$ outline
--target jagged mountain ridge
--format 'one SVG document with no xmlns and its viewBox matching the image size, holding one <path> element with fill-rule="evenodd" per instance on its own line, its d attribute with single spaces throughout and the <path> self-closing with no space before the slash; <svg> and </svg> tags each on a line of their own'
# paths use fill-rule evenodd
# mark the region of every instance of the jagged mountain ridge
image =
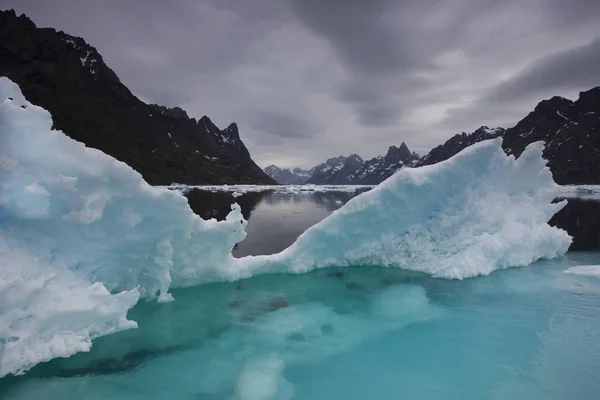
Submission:
<svg viewBox="0 0 600 400">
<path fill-rule="evenodd" d="M 435 148 L 416 164 L 417 167 L 436 163 L 446 159 L 477 142 L 499 136 L 503 137 L 502 147 L 508 155 L 520 156 L 527 145 L 539 141 L 545 141 L 544 156 L 556 182 L 563 185 L 574 184 L 600 184 L 600 87 L 596 87 L 580 93 L 578 99 L 574 101 L 558 96 L 539 102 L 535 109 L 513 127 L 505 130 L 501 128 L 490 129 L 484 126 L 470 134 L 456 135 L 443 144 Z"/>
<path fill-rule="evenodd" d="M 297 185 L 306 183 L 310 177 L 314 169 L 304 170 L 298 167 L 293 169 L 284 168 L 284 169 L 278 167 L 274 165 L 270 165 L 264 169 L 265 173 L 280 184 L 289 185 Z"/>
<path fill-rule="evenodd" d="M 445 160 L 455 155 L 465 148 L 481 141 L 496 138 L 505 134 L 505 129 L 500 127 L 494 128 L 488 128 L 487 126 L 483 126 L 469 134 L 464 132 L 456 135 L 451 138 L 443 144 L 438 146 L 433 149 L 416 163 L 414 167 L 417 167 L 434 164 Z"/>
<path fill-rule="evenodd" d="M 390 146 L 385 156 L 379 156 L 365 162 L 364 166 L 353 178 L 358 179 L 359 184 L 379 184 L 399 170 L 406 167 L 413 167 L 420 157 L 416 152 L 411 152 L 404 142 L 398 147 L 394 146 Z"/>
<path fill-rule="evenodd" d="M 573 101 L 557 96 L 539 103 L 532 112 L 512 128 L 506 130 L 503 142 L 503 147 L 506 153 L 519 156 L 528 144 L 541 140 L 546 143 L 544 154 L 556 182 L 560 184 L 600 184 L 600 86 L 590 90 L 581 92 L 577 100 Z"/>
<path fill-rule="evenodd" d="M 29 101 L 46 109 L 52 114 L 55 129 L 59 129 L 72 138 L 104 152 L 126 163 L 140 173 L 150 184 L 169 184 L 173 182 L 192 184 L 257 183 L 264 184 L 275 183 L 254 162 L 239 135 L 238 127 L 234 122 L 222 131 L 206 116 L 198 120 L 191 118 L 180 107 L 170 108 L 142 102 L 123 85 L 117 76 L 104 62 L 97 50 L 82 39 L 51 28 L 39 28 L 25 15 L 18 16 L 12 10 L 0 12 L 0 76 L 5 76 L 18 84 Z"/>
<path fill-rule="evenodd" d="M 542 101 L 524 118 L 513 127 L 508 129 L 483 126 L 469 134 L 463 132 L 452 137 L 443 144 L 436 147 L 419 160 L 397 166 L 392 162 L 386 164 L 384 160 L 395 153 L 393 145 L 385 157 L 380 156 L 364 162 L 362 169 L 350 174 L 337 172 L 344 170 L 345 158 L 334 158 L 315 168 L 315 173 L 325 168 L 329 174 L 336 177 L 333 182 L 327 181 L 327 176 L 321 180 L 328 184 L 376 184 L 384 180 L 403 167 L 419 167 L 433 164 L 446 160 L 469 146 L 481 141 L 503 136 L 502 147 L 508 155 L 520 156 L 527 145 L 537 141 L 542 141 L 546 143 L 544 154 L 556 182 L 563 185 L 574 184 L 600 184 L 600 86 L 580 93 L 578 99 L 574 101 L 557 96 Z M 316 180 L 309 179 L 308 183 L 321 183 L 318 175 Z M 405 156 L 407 151 L 401 151 Z M 337 179 L 341 176 L 347 179 Z"/>
<path fill-rule="evenodd" d="M 385 156 L 379 156 L 366 161 L 357 154 L 352 154 L 348 156 L 340 156 L 331 158 L 307 171 L 296 168 L 295 170 L 283 169 L 273 165 L 265 168 L 265 172 L 279 183 L 284 184 L 307 184 L 342 185 L 359 184 L 372 185 L 377 184 L 386 179 L 399 169 L 412 166 L 419 158 L 418 154 L 410 151 L 404 142 L 399 147 L 390 146 Z"/>
</svg>

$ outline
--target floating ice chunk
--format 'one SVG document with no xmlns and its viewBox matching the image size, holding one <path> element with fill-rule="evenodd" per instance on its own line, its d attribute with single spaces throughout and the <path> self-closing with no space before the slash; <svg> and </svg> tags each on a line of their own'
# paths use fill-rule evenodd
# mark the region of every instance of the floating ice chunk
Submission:
<svg viewBox="0 0 600 400">
<path fill-rule="evenodd" d="M 571 267 L 564 272 L 569 274 L 599 278 L 600 280 L 600 265 L 586 265 L 582 266 L 575 266 Z"/>
<path fill-rule="evenodd" d="M 303 233 L 294 244 L 279 254 L 268 256 L 247 257 L 238 261 L 246 270 L 241 276 L 249 276 L 259 272 L 302 272 L 327 266 L 376 265 L 395 267 L 424 272 L 437 277 L 461 279 L 478 275 L 487 275 L 497 269 L 528 265 L 541 258 L 553 258 L 563 255 L 570 246 L 571 238 L 565 231 L 548 225 L 547 221 L 567 202 L 551 203 L 560 192 L 542 158 L 542 142 L 529 145 L 518 160 L 503 153 L 500 138 L 482 142 L 468 148 L 454 157 L 441 163 L 421 168 L 402 170 L 372 190 L 354 198 L 327 218 Z"/>
</svg>

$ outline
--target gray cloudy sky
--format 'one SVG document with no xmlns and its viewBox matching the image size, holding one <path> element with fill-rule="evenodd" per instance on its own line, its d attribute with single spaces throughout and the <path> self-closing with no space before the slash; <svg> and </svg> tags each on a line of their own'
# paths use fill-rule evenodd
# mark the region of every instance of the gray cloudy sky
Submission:
<svg viewBox="0 0 600 400">
<path fill-rule="evenodd" d="M 180 106 L 197 119 L 206 113 L 222 129 L 234 120 L 239 124 L 242 137 L 258 165 L 310 166 L 328 157 L 355 152 L 366 158 L 385 152 L 389 145 L 403 142 L 421 154 L 463 130 L 470 132 L 482 125 L 511 127 L 542 99 L 556 94 L 575 99 L 579 91 L 600 85 L 600 0 L 143 0 L 133 1 L 110 0 L 0 0 L 0 9 L 13 8 L 30 16 L 38 26 L 49 26 L 83 38 L 96 47 L 123 82 L 142 100 L 170 106 Z"/>
</svg>

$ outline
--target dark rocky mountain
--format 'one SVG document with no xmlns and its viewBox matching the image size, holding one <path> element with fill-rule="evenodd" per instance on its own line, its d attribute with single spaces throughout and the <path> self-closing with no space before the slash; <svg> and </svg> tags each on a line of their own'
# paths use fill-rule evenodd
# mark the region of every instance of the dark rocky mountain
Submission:
<svg viewBox="0 0 600 400">
<path fill-rule="evenodd" d="M 419 154 L 410 151 L 404 142 L 399 147 L 390 146 L 385 156 L 380 156 L 366 161 L 363 167 L 358 173 L 356 177 L 358 184 L 379 184 L 399 170 L 406 167 L 413 167 L 419 159 Z"/>
<path fill-rule="evenodd" d="M 324 163 L 315 167 L 312 176 L 305 182 L 317 184 L 377 184 L 386 179 L 399 169 L 407 167 L 417 167 L 434 164 L 446 160 L 469 146 L 481 141 L 503 136 L 503 148 L 508 155 L 520 156 L 527 145 L 540 140 L 546 143 L 544 155 L 557 183 L 562 184 L 600 184 L 600 86 L 581 93 L 575 102 L 561 97 L 555 97 L 540 102 L 535 109 L 516 125 L 510 129 L 481 127 L 469 134 L 463 132 L 454 136 L 419 160 L 417 153 L 411 153 L 404 143 L 399 147 L 391 146 L 385 156 L 381 156 L 365 161 L 356 154 L 346 157 L 341 156 L 329 159 Z"/>
<path fill-rule="evenodd" d="M 352 154 L 348 157 L 342 156 L 335 157 L 327 160 L 323 163 L 314 167 L 313 173 L 306 183 L 316 184 L 339 185 L 350 184 L 354 184 L 356 179 L 356 175 L 361 169 L 364 164 L 364 160 L 356 154 Z"/>
<path fill-rule="evenodd" d="M 280 184 L 291 185 L 301 185 L 306 183 L 310 177 L 314 169 L 313 167 L 309 170 L 304 170 L 300 168 L 288 169 L 283 169 L 278 167 L 274 165 L 271 165 L 263 169 L 265 173 Z"/>
<path fill-rule="evenodd" d="M 600 86 L 580 94 L 576 102 L 560 97 L 556 97 L 540 102 L 535 109 L 515 126 L 505 131 L 503 146 L 507 154 L 520 155 L 528 144 L 541 140 L 545 141 L 546 145 L 544 155 L 557 183 L 562 184 L 600 184 Z"/>
<path fill-rule="evenodd" d="M 351 185 L 355 184 L 374 185 L 379 183 L 386 179 L 399 169 L 412 166 L 419 158 L 418 154 L 410 151 L 404 142 L 399 147 L 390 146 L 385 156 L 379 156 L 366 161 L 356 154 L 331 158 L 307 171 L 297 168 L 292 170 L 280 168 L 272 165 L 264 169 L 267 174 L 282 184 L 300 184 Z"/>
<path fill-rule="evenodd" d="M 276 183 L 254 163 L 240 138 L 238 128 L 235 122 L 222 131 L 206 116 L 198 120 L 190 118 L 183 109 L 146 104 L 133 95 L 119 80 L 115 73 L 106 65 L 97 50 L 81 39 L 50 28 L 39 28 L 24 15 L 18 16 L 12 11 L 0 11 L 0 76 L 5 76 L 18 84 L 29 101 L 46 109 L 52 114 L 55 129 L 59 129 L 72 138 L 125 162 L 140 173 L 150 184 L 169 184 L 173 182 L 192 184 L 257 183 L 266 184 Z"/>
<path fill-rule="evenodd" d="M 386 179 L 398 170 L 407 167 L 412 167 L 419 159 L 418 154 L 410 151 L 404 142 L 398 147 L 394 146 L 390 146 L 385 156 L 379 156 L 366 161 L 357 155 L 353 154 L 347 158 L 342 156 L 330 159 L 314 168 L 313 174 L 307 182 L 315 184 L 353 184 L 374 185 L 378 184 Z"/>
<path fill-rule="evenodd" d="M 430 165 L 449 158 L 463 149 L 482 140 L 503 136 L 503 148 L 507 154 L 518 157 L 529 144 L 538 141 L 545 141 L 544 159 L 547 159 L 555 181 L 560 184 L 600 184 L 600 86 L 580 93 L 579 98 L 575 101 L 556 96 L 540 102 L 535 109 L 513 127 L 505 130 L 501 128 L 490 129 L 484 126 L 472 133 L 456 135 L 443 144 L 435 148 L 418 162 L 416 166 Z"/>
<path fill-rule="evenodd" d="M 451 138 L 443 144 L 438 146 L 433 149 L 425 156 L 416 163 L 414 167 L 417 167 L 434 164 L 445 160 L 455 155 L 465 148 L 483 140 L 492 139 L 504 135 L 506 131 L 502 128 L 488 128 L 487 126 L 483 126 L 469 134 L 464 132 L 456 135 Z"/>
</svg>

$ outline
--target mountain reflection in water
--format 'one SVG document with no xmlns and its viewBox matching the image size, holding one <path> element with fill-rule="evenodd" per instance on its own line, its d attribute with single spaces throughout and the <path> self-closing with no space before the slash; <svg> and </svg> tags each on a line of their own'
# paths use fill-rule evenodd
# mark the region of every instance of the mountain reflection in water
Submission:
<svg viewBox="0 0 600 400">
<path fill-rule="evenodd" d="M 290 245 L 307 229 L 323 219 L 357 195 L 368 189 L 363 189 L 352 192 L 341 191 L 313 192 L 301 192 L 297 194 L 278 193 L 271 191 L 249 192 L 237 197 L 228 192 L 206 191 L 194 189 L 185 194 L 191 209 L 198 215 L 205 219 L 215 218 L 219 220 L 224 219 L 231 209 L 231 204 L 236 203 L 240 205 L 244 218 L 249 221 L 246 229 L 248 236 L 234 247 L 233 256 L 240 257 L 250 255 L 271 254 L 281 251 Z M 549 221 L 550 225 L 565 229 L 573 238 L 572 251 L 600 250 L 600 201 L 596 200 L 570 198 L 567 205 Z"/>
</svg>

